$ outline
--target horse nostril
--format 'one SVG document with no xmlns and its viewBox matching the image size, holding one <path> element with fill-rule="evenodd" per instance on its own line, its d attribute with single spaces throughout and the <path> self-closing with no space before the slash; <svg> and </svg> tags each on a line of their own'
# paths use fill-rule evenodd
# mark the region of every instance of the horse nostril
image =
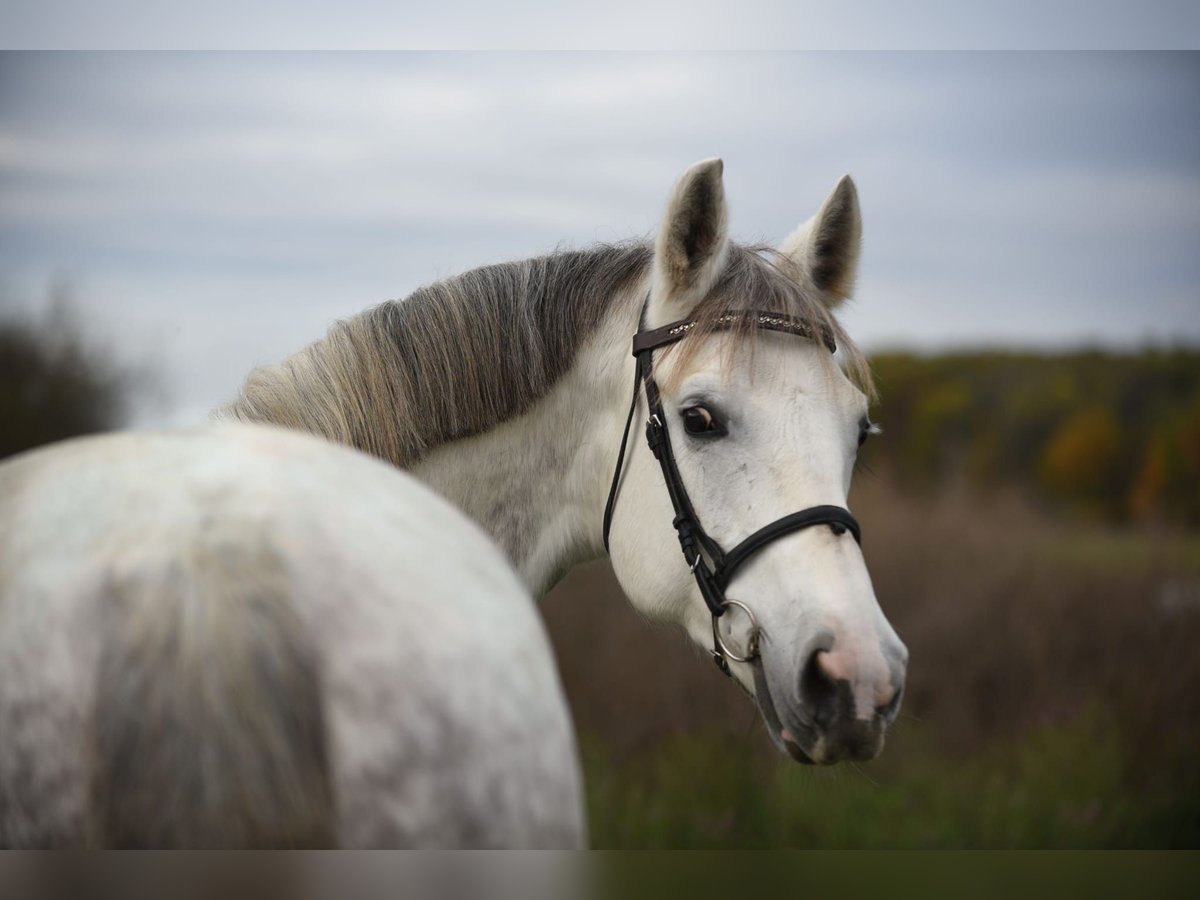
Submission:
<svg viewBox="0 0 1200 900">
<path fill-rule="evenodd" d="M 876 715 L 883 720 L 885 724 L 891 722 L 896 716 L 898 712 L 903 694 L 903 686 L 901 688 L 892 692 L 891 698 L 884 703 L 876 707 Z"/>
<path fill-rule="evenodd" d="M 853 653 L 846 650 L 819 648 L 812 653 L 801 677 L 801 699 L 809 710 L 815 724 L 825 729 L 842 719 L 852 720 L 859 716 L 870 719 L 867 709 L 886 725 L 896 716 L 903 692 L 903 677 L 896 679 L 892 674 L 881 674 L 871 677 L 871 673 L 860 670 Z M 861 695 L 856 703 L 856 687 Z"/>
<path fill-rule="evenodd" d="M 822 728 L 829 727 L 837 716 L 839 681 L 846 682 L 838 670 L 837 662 L 833 654 L 824 649 L 817 649 L 811 655 L 801 675 L 800 693 L 805 706 L 810 710 L 815 723 Z"/>
</svg>

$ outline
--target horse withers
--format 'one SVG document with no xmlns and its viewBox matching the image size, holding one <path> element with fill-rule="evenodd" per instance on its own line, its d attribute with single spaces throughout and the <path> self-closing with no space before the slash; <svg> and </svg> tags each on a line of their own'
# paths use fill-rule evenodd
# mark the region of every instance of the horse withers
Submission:
<svg viewBox="0 0 1200 900">
<path fill-rule="evenodd" d="M 548 643 L 534 605 L 498 549 L 472 522 L 414 479 L 361 453 L 281 428 L 226 424 L 192 430 L 122 434 L 74 440 L 20 456 L 0 466 L 0 846 L 203 847 L 306 846 L 580 846 L 584 840 L 581 786 L 573 733 Z"/>
</svg>

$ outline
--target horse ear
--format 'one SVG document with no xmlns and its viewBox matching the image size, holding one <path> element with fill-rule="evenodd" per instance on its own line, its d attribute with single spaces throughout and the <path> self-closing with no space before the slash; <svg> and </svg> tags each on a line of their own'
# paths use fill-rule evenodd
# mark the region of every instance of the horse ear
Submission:
<svg viewBox="0 0 1200 900">
<path fill-rule="evenodd" d="M 649 319 L 656 325 L 686 317 L 710 289 L 725 260 L 727 221 L 728 216 L 722 179 L 723 163 L 720 159 L 710 159 L 695 164 L 686 171 L 675 186 L 656 240 L 654 260 L 654 282 Z"/>
<path fill-rule="evenodd" d="M 850 175 L 842 177 L 814 217 L 794 231 L 781 245 L 780 251 L 796 265 L 802 277 L 818 291 L 826 306 L 831 309 L 841 304 L 853 291 L 861 242 L 862 224 L 857 191 Z"/>
</svg>

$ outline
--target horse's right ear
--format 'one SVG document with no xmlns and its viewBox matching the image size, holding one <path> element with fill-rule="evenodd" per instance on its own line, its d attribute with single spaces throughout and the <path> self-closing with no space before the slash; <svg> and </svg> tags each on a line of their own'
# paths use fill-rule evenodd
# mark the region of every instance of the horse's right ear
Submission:
<svg viewBox="0 0 1200 900">
<path fill-rule="evenodd" d="M 723 164 L 720 159 L 709 159 L 693 165 L 681 177 L 672 194 L 655 244 L 653 285 L 647 325 L 654 327 L 687 317 L 712 286 L 724 263 L 727 243 L 727 211 L 722 180 Z"/>
</svg>

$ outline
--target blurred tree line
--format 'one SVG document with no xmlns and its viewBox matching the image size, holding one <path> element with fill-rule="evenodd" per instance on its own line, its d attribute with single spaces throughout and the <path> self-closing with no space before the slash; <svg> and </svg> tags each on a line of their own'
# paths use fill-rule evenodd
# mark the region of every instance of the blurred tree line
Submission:
<svg viewBox="0 0 1200 900">
<path fill-rule="evenodd" d="M 887 438 L 864 447 L 864 463 L 912 488 L 926 490 L 964 482 L 977 487 L 1019 486 L 1047 507 L 1114 522 L 1164 521 L 1191 526 L 1200 525 L 1200 350 L 1178 349 L 1124 353 L 1085 351 L 1052 354 L 979 352 L 924 356 L 902 353 L 879 354 L 872 359 L 882 399 L 879 415 Z"/>
<path fill-rule="evenodd" d="M 6 310 L 0 317 L 0 459 L 46 443 L 90 433 L 114 429 L 124 424 L 145 376 L 116 358 L 95 336 L 87 332 L 65 287 L 55 287 L 44 313 L 37 316 Z"/>
</svg>

